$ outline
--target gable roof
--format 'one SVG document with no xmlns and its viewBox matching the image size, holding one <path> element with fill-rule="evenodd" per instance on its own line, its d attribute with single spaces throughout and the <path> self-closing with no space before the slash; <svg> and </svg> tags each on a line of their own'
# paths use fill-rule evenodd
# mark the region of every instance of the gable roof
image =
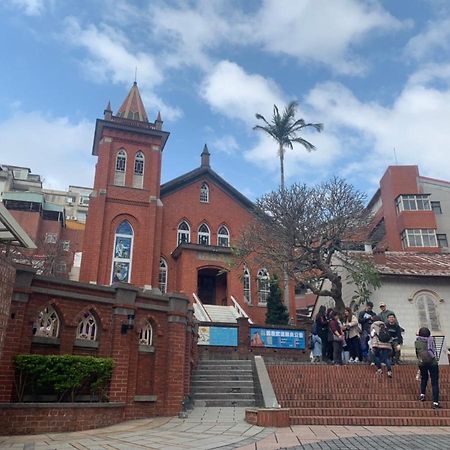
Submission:
<svg viewBox="0 0 450 450">
<path fill-rule="evenodd" d="M 200 180 L 208 179 L 218 185 L 222 190 L 239 203 L 246 209 L 250 210 L 254 210 L 254 203 L 251 201 L 232 186 L 221 177 L 208 166 L 202 166 L 195 169 L 168 182 L 161 185 L 161 197 L 166 196 Z"/>
</svg>

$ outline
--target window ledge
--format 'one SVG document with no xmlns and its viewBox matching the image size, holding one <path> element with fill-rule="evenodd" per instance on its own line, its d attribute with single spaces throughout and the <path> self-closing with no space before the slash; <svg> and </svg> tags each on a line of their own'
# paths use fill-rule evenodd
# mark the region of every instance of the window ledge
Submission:
<svg viewBox="0 0 450 450">
<path fill-rule="evenodd" d="M 80 339 L 75 339 L 74 345 L 75 347 L 90 348 L 98 348 L 99 346 L 99 342 L 97 341 L 88 340 Z"/>
<path fill-rule="evenodd" d="M 138 395 L 134 396 L 134 401 L 137 402 L 156 402 L 157 400 L 157 396 L 155 395 Z"/>
<path fill-rule="evenodd" d="M 32 343 L 35 344 L 42 344 L 46 345 L 59 346 L 60 344 L 60 338 L 51 337 L 39 336 L 33 336 L 32 339 Z"/>
<path fill-rule="evenodd" d="M 150 346 L 142 344 L 140 344 L 139 347 L 139 352 L 142 353 L 153 353 L 155 352 L 155 348 L 154 346 Z"/>
<path fill-rule="evenodd" d="M 262 307 L 267 307 L 267 302 L 263 303 L 259 302 L 257 305 L 257 306 Z"/>
</svg>

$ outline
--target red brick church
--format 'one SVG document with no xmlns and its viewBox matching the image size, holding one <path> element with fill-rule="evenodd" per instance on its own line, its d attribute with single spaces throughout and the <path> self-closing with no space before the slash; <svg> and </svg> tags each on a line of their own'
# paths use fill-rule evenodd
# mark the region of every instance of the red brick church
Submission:
<svg viewBox="0 0 450 450">
<path fill-rule="evenodd" d="M 92 154 L 98 158 L 85 232 L 80 281 L 105 285 L 117 282 L 124 282 L 149 289 L 158 288 L 162 292 L 184 292 L 193 302 L 193 293 L 206 305 L 233 305 L 235 300 L 255 323 L 264 323 L 270 273 L 265 268 L 250 264 L 239 268 L 231 266 L 231 248 L 236 242 L 242 228 L 251 219 L 253 203 L 213 171 L 210 164 L 210 154 L 206 145 L 203 150 L 199 167 L 173 180 L 161 185 L 161 171 L 162 157 L 169 135 L 163 128 L 160 113 L 154 122 L 150 123 L 136 83 L 135 83 L 115 116 L 109 103 L 104 113 L 104 119 L 97 119 Z M 296 310 L 292 304 L 289 311 Z"/>
</svg>

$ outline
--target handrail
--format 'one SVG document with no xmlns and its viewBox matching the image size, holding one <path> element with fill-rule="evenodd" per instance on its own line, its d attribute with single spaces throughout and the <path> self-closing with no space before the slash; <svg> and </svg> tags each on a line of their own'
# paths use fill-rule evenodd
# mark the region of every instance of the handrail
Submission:
<svg viewBox="0 0 450 450">
<path fill-rule="evenodd" d="M 194 305 L 196 304 L 198 307 L 203 317 L 202 316 L 202 321 L 208 322 L 212 322 L 211 318 L 199 298 L 195 293 L 193 293 L 193 297 L 195 301 Z"/>
<path fill-rule="evenodd" d="M 249 319 L 249 323 L 252 324 L 253 324 L 253 322 L 249 317 L 245 311 L 241 306 L 235 299 L 232 295 L 230 296 L 232 303 L 233 301 L 233 306 L 237 311 L 240 317 L 244 317 Z"/>
</svg>

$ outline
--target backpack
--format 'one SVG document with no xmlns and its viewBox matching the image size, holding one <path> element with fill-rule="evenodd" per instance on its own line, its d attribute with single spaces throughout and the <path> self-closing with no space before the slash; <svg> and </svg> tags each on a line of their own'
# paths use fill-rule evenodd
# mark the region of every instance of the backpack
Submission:
<svg viewBox="0 0 450 450">
<path fill-rule="evenodd" d="M 378 338 L 380 342 L 385 343 L 389 343 L 391 340 L 391 336 L 387 329 L 385 325 L 383 324 L 382 326 L 381 324 L 378 333 Z"/>
<path fill-rule="evenodd" d="M 429 351 L 425 348 L 419 352 L 419 360 L 424 364 L 431 364 L 435 358 L 431 355 Z"/>
</svg>

